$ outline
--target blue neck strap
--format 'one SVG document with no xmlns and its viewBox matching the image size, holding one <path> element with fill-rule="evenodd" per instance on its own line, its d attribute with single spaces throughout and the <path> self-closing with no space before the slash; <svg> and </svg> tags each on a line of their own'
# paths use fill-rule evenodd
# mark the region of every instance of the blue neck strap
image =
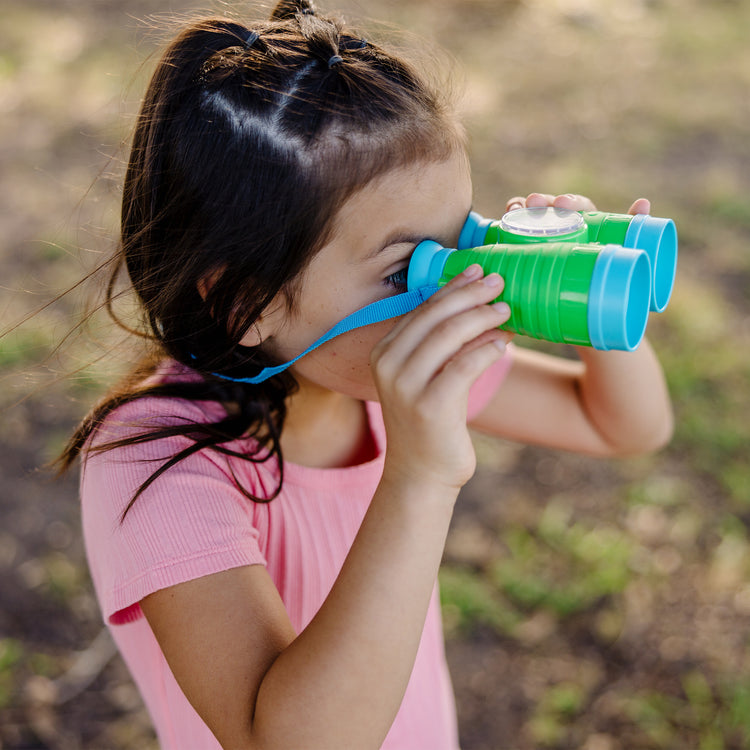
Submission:
<svg viewBox="0 0 750 750">
<path fill-rule="evenodd" d="M 253 384 L 258 384 L 283 371 L 303 357 L 330 340 L 348 331 L 401 316 L 413 310 L 437 291 L 438 287 L 434 286 L 426 286 L 418 289 L 382 299 L 366 306 L 354 312 L 340 321 L 299 355 L 283 364 L 277 366 L 264 368 L 256 377 L 238 378 L 216 373 L 211 373 L 220 378 L 234 382 Z"/>
</svg>

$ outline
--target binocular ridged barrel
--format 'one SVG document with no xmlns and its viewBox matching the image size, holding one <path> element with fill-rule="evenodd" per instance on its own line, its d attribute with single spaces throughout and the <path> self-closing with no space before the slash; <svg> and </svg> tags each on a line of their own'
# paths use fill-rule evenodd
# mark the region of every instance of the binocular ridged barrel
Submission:
<svg viewBox="0 0 750 750">
<path fill-rule="evenodd" d="M 648 256 L 644 251 L 615 245 L 582 244 L 566 242 L 527 244 L 498 244 L 453 251 L 431 241 L 424 241 L 415 249 L 408 271 L 409 290 L 430 286 L 442 286 L 470 265 L 480 263 L 486 274 L 495 272 L 504 277 L 505 286 L 497 301 L 503 300 L 511 306 L 511 317 L 503 328 L 525 335 L 554 342 L 591 346 L 603 350 L 615 349 L 633 351 L 640 343 L 646 328 L 651 292 L 651 268 Z"/>
<path fill-rule="evenodd" d="M 556 242 L 611 244 L 642 250 L 647 253 L 651 264 L 651 293 L 650 310 L 661 313 L 669 303 L 675 279 L 678 245 L 676 229 L 673 220 L 645 215 L 635 215 L 595 212 L 578 213 L 564 209 L 544 208 L 512 210 L 499 221 L 488 220 L 473 212 L 469 216 L 459 239 L 458 248 L 463 249 L 495 244 L 522 244 Z"/>
</svg>

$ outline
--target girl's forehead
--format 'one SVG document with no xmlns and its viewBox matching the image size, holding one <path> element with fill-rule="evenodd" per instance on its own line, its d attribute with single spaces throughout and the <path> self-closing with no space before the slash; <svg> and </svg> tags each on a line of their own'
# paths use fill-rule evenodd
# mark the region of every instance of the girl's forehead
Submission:
<svg viewBox="0 0 750 750">
<path fill-rule="evenodd" d="M 349 215 L 360 215 L 364 211 L 376 211 L 382 206 L 388 205 L 396 209 L 408 210 L 409 206 L 423 202 L 461 196 L 467 189 L 471 190 L 471 179 L 469 163 L 464 152 L 456 152 L 447 159 L 432 161 L 422 160 L 389 170 L 374 178 L 346 199 L 338 211 L 337 218 L 345 218 Z M 388 216 L 381 216 L 381 220 L 386 220 Z"/>
<path fill-rule="evenodd" d="M 369 183 L 345 201 L 335 217 L 330 243 L 337 246 L 347 245 L 346 252 L 350 258 L 355 246 L 361 251 L 364 259 L 376 256 L 382 248 L 401 243 L 416 243 L 427 238 L 450 242 L 457 224 L 460 229 L 471 206 L 472 188 L 468 164 L 464 156 L 456 155 L 449 160 L 413 164 L 387 172 Z"/>
</svg>

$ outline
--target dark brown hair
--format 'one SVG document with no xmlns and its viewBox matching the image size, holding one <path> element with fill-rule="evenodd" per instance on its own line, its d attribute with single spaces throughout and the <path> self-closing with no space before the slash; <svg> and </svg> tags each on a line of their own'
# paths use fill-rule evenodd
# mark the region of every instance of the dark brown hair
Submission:
<svg viewBox="0 0 750 750">
<path fill-rule="evenodd" d="M 188 436 L 193 444 L 168 460 L 140 487 L 135 497 L 172 465 L 200 449 L 210 448 L 253 461 L 277 455 L 282 472 L 274 497 L 282 486 L 283 466 L 279 442 L 287 397 L 296 386 L 287 372 L 256 386 L 231 382 L 212 374 L 246 377 L 273 363 L 262 347 L 241 347 L 240 340 L 279 291 L 293 310 L 296 283 L 312 256 L 325 244 L 338 209 L 347 198 L 379 174 L 407 164 L 440 160 L 464 143 L 442 92 L 432 89 L 401 57 L 363 39 L 338 20 L 318 16 L 308 0 L 281 0 L 268 20 L 248 27 L 227 19 L 204 19 L 185 27 L 166 49 L 153 74 L 137 120 L 123 191 L 120 240 L 105 300 L 111 312 L 119 271 L 125 270 L 141 306 L 152 355 L 85 417 L 58 462 L 68 469 L 108 414 L 120 405 L 148 395 L 221 402 L 227 414 L 221 421 L 155 429 L 135 437 L 95 446 L 97 451 L 178 434 Z M 200 380 L 143 386 L 143 379 L 168 357 L 202 374 Z M 257 454 L 234 454 L 225 444 L 247 435 L 256 439 Z M 204 300 L 198 290 L 206 279 L 212 281 Z"/>
</svg>

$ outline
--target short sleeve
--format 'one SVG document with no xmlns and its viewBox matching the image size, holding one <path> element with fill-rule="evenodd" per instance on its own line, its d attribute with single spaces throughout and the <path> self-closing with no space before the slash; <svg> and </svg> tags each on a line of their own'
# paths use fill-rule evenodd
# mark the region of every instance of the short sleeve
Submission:
<svg viewBox="0 0 750 750">
<path fill-rule="evenodd" d="M 252 523 L 252 503 L 237 486 L 226 458 L 213 452 L 199 451 L 180 461 L 152 483 L 138 498 L 123 518 L 123 513 L 141 484 L 170 457 L 192 444 L 188 438 L 177 436 L 139 443 L 85 455 L 81 478 L 81 496 L 83 527 L 89 565 L 104 617 L 112 624 L 127 623 L 142 616 L 139 603 L 146 595 L 166 587 L 239 566 L 266 563 L 259 544 L 259 535 Z M 142 433 L 144 424 L 174 424 L 188 420 L 198 421 L 202 415 L 195 405 L 171 399 L 144 398 L 121 407 L 110 415 L 97 433 L 95 442 L 100 443 Z M 171 414 L 168 420 L 156 415 Z"/>
<path fill-rule="evenodd" d="M 506 377 L 512 365 L 513 357 L 513 343 L 507 345 L 505 354 L 479 377 L 472 387 L 469 396 L 467 414 L 469 423 L 478 416 L 489 402 Z"/>
</svg>

